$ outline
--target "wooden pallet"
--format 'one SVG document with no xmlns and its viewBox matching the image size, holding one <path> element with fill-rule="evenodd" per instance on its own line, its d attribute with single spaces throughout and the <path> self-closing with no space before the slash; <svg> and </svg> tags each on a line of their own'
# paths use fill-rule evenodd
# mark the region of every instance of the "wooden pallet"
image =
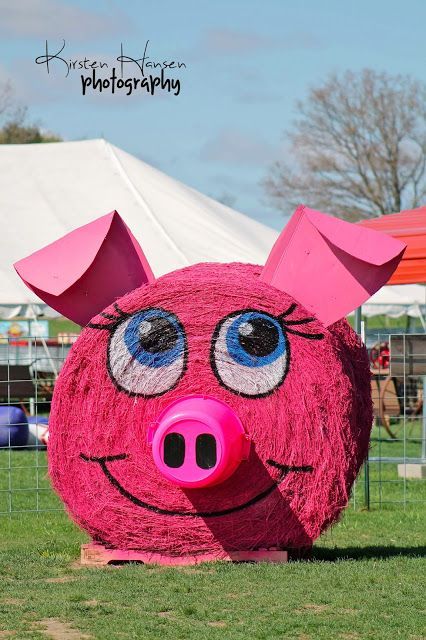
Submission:
<svg viewBox="0 0 426 640">
<path fill-rule="evenodd" d="M 222 552 L 218 553 L 178 556 L 167 556 L 159 553 L 155 553 L 133 550 L 126 550 L 112 549 L 98 543 L 89 543 L 81 545 L 81 561 L 82 565 L 97 566 L 130 562 L 137 562 L 147 564 L 155 564 L 169 566 L 179 566 L 194 565 L 206 562 L 219 561 L 248 562 L 284 563 L 288 562 L 288 552 L 284 550 L 274 549 L 262 549 L 251 551 Z"/>
</svg>

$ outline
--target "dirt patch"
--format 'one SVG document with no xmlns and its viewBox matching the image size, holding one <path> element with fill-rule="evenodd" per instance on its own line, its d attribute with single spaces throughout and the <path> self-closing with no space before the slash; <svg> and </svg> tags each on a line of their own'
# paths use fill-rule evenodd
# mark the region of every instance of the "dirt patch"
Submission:
<svg viewBox="0 0 426 640">
<path fill-rule="evenodd" d="M 19 606 L 25 603 L 25 600 L 17 598 L 4 598 L 6 599 L 2 599 L 1 602 L 6 605 Z M 12 632 L 7 632 L 10 633 Z"/>
<path fill-rule="evenodd" d="M 6 630 L 2 630 L 4 631 L 0 631 L 0 638 L 9 638 L 16 635 L 15 632 Z"/>
<path fill-rule="evenodd" d="M 358 610 L 350 608 L 343 608 L 335 610 L 336 613 L 346 615 L 354 615 L 358 614 Z"/>
<path fill-rule="evenodd" d="M 356 640 L 361 636 L 356 632 L 349 632 L 347 633 L 342 633 L 338 636 L 343 640 Z"/>
<path fill-rule="evenodd" d="M 309 611 L 315 614 L 319 614 L 327 612 L 330 608 L 329 605 L 321 605 L 312 603 L 308 603 L 303 605 L 301 609 L 296 609 L 295 612 L 298 613 L 303 614 Z"/>
<path fill-rule="evenodd" d="M 77 571 L 81 572 L 79 577 L 83 579 L 85 578 L 85 574 L 83 572 L 88 569 L 92 569 L 96 568 L 97 571 L 111 571 L 123 568 L 125 565 L 125 563 L 117 564 L 112 563 L 108 564 L 86 565 L 81 563 L 79 559 L 71 562 L 68 566 L 72 571 Z"/>
<path fill-rule="evenodd" d="M 83 603 L 87 606 L 94 607 L 95 607 L 99 605 L 99 601 L 95 600 L 97 599 L 91 599 L 93 600 L 88 600 Z"/>
<path fill-rule="evenodd" d="M 238 593 L 227 593 L 226 596 L 231 599 L 242 599 L 248 597 L 249 597 L 253 594 L 250 592 L 240 592 Z"/>
<path fill-rule="evenodd" d="M 172 610 L 166 610 L 162 611 L 158 611 L 156 615 L 167 620 L 174 621 L 175 621 L 179 618 L 176 617 L 176 613 Z"/>
<path fill-rule="evenodd" d="M 227 627 L 227 623 L 223 621 L 214 621 L 206 623 L 209 625 L 207 626 L 209 626 L 217 628 L 223 628 Z"/>
<path fill-rule="evenodd" d="M 212 568 L 198 568 L 190 566 L 184 566 L 180 567 L 176 567 L 184 573 L 192 575 L 195 574 L 201 574 L 208 575 L 215 574 L 217 573 L 216 569 Z"/>
<path fill-rule="evenodd" d="M 55 640 L 89 640 L 93 637 L 91 636 L 80 632 L 72 627 L 69 623 L 60 621 L 60 620 L 52 618 L 44 619 L 37 622 L 37 626 L 40 625 L 43 627 L 42 631 L 46 636 Z"/>
<path fill-rule="evenodd" d="M 44 580 L 47 583 L 65 583 L 73 581 L 76 581 L 76 578 L 72 576 L 59 576 L 61 577 L 56 577 L 48 578 Z"/>
</svg>

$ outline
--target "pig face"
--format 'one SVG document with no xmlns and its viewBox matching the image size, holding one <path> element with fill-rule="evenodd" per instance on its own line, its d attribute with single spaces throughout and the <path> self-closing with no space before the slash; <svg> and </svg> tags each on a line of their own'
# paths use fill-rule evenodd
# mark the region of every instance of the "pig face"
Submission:
<svg viewBox="0 0 426 640">
<path fill-rule="evenodd" d="M 49 469 L 54 485 L 73 517 L 93 538 L 118 548 L 152 551 L 168 554 L 197 553 L 277 547 L 287 548 L 306 547 L 340 515 L 367 450 L 372 419 L 368 362 L 364 347 L 344 320 L 326 328 L 293 298 L 259 279 L 261 267 L 235 264 L 201 264 L 173 272 L 122 297 L 89 323 L 72 349 L 57 382 L 52 408 L 49 448 Z"/>
</svg>

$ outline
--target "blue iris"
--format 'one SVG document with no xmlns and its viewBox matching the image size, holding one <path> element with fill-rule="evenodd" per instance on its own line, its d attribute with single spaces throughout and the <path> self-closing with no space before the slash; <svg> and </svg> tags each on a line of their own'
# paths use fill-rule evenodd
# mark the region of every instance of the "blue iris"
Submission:
<svg viewBox="0 0 426 640">
<path fill-rule="evenodd" d="M 281 324 L 274 318 L 264 313 L 252 311 L 254 312 L 245 312 L 237 316 L 227 330 L 226 339 L 226 346 L 229 354 L 237 364 L 248 367 L 261 367 L 272 363 L 286 352 L 286 340 Z"/>
<path fill-rule="evenodd" d="M 131 356 L 143 365 L 155 368 L 164 367 L 170 365 L 183 355 L 185 347 L 185 334 L 182 326 L 174 315 L 161 309 L 149 309 L 136 314 L 129 322 L 124 333 L 124 342 Z"/>
</svg>

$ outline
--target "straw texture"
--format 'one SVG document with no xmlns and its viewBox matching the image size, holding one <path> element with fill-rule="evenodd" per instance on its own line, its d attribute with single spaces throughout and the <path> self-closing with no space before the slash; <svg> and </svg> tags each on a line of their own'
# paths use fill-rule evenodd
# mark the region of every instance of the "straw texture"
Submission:
<svg viewBox="0 0 426 640">
<path fill-rule="evenodd" d="M 56 384 L 50 421 L 49 470 L 52 481 L 74 520 L 95 539 L 119 549 L 136 549 L 172 555 L 275 547 L 286 548 L 308 547 L 337 518 L 347 503 L 352 484 L 367 453 L 372 417 L 369 368 L 366 350 L 344 319 L 327 329 L 287 295 L 259 280 L 260 266 L 233 264 L 200 264 L 171 273 L 128 294 L 91 321 L 73 347 Z M 181 489 L 162 477 L 154 464 L 147 433 L 161 411 L 177 398 L 202 393 L 223 400 L 236 412 L 251 439 L 250 456 L 226 482 L 206 489 Z M 257 344 L 247 340 L 254 326 L 259 335 Z"/>
</svg>

